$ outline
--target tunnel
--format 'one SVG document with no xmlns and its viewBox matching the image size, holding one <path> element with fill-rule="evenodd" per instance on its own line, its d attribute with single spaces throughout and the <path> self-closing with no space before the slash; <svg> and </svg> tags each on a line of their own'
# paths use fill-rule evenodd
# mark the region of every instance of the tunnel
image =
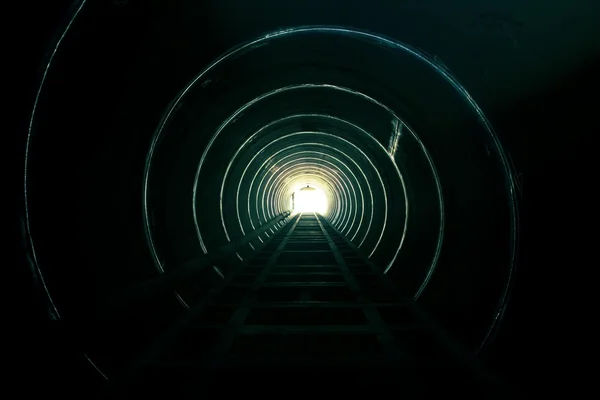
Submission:
<svg viewBox="0 0 600 400">
<path fill-rule="evenodd" d="M 512 161 L 482 109 L 441 60 L 412 45 L 373 31 L 337 25 L 300 25 L 249 36 L 209 58 L 197 50 L 195 61 L 182 66 L 175 54 L 156 54 L 153 46 L 162 38 L 142 16 L 95 1 L 74 4 L 49 56 L 32 115 L 27 144 L 25 179 L 28 256 L 49 316 L 72 325 L 71 336 L 89 372 L 99 377 L 94 386 L 114 388 L 140 381 L 146 389 L 174 380 L 185 389 L 249 369 L 289 371 L 280 379 L 309 376 L 313 383 L 326 377 L 324 369 L 344 369 L 352 379 L 408 385 L 410 375 L 432 363 L 455 366 L 433 369 L 444 376 L 466 374 L 476 381 L 490 381 L 475 357 L 490 345 L 500 324 L 512 284 L 518 241 L 518 190 Z M 139 29 L 127 37 L 118 34 L 134 21 Z M 458 390 L 477 385 L 451 377 Z M 190 52 L 193 46 L 183 38 L 180 46 Z M 113 28 L 98 28 L 108 18 Z"/>
</svg>

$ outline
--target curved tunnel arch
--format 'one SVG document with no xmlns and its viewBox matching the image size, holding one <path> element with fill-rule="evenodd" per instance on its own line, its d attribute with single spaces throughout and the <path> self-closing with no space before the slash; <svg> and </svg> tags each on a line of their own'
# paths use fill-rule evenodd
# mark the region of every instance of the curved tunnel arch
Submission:
<svg viewBox="0 0 600 400">
<path fill-rule="evenodd" d="M 246 141 L 238 150 L 228 165 L 227 170 L 226 177 L 229 170 L 231 164 L 235 159 L 243 147 L 253 138 L 258 134 L 268 127 L 278 122 L 280 122 L 285 119 L 283 119 L 276 121 L 271 123 L 262 128 L 258 132 L 254 134 L 249 138 Z M 291 118 L 314 117 L 323 117 L 331 119 L 335 119 L 336 121 L 341 122 L 353 126 L 353 128 L 360 129 L 346 121 L 341 120 L 330 116 L 320 115 L 294 115 L 292 116 L 284 118 L 287 119 Z M 220 190 L 223 191 L 224 185 L 224 180 Z M 369 136 L 366 132 L 361 130 L 361 132 Z M 345 154 L 344 155 L 345 157 L 349 157 Z M 381 178 L 378 179 L 381 181 Z M 331 146 L 328 147 L 331 148 Z"/>
<path fill-rule="evenodd" d="M 324 152 L 344 159 L 343 168 L 349 171 L 357 167 L 352 176 L 322 173 L 320 178 L 329 181 L 329 186 L 324 186 L 332 201 L 331 223 L 356 240 L 360 228 L 353 232 L 360 199 L 371 198 L 369 225 L 359 243 L 387 274 L 397 265 L 412 271 L 421 276 L 411 284 L 416 298 L 423 293 L 437 266 L 446 229 L 445 212 L 446 200 L 442 186 L 444 177 L 434 165 L 435 158 L 444 166 L 449 161 L 438 145 L 429 138 L 419 136 L 411 126 L 423 126 L 423 121 L 413 119 L 409 121 L 398 116 L 402 106 L 380 92 L 365 88 L 353 81 L 355 87 L 326 73 L 316 81 L 326 76 L 324 83 L 282 83 L 287 77 L 275 77 L 258 90 L 214 121 L 216 128 L 204 148 L 196 173 L 195 186 L 202 180 L 202 169 L 207 168 L 213 176 L 220 176 L 219 215 L 224 237 L 229 242 L 257 228 L 283 210 L 290 188 L 276 186 L 285 181 L 285 176 L 277 177 L 269 171 L 280 167 L 278 157 L 288 147 L 301 149 L 305 146 L 319 147 Z M 483 129 L 490 133 L 489 125 L 468 94 L 448 74 L 413 49 L 369 34 L 334 28 L 299 28 L 267 36 L 239 47 L 215 62 L 197 77 L 182 93 L 179 99 L 200 87 L 206 90 L 205 84 L 219 86 L 213 78 L 222 79 L 217 70 L 228 70 L 223 65 L 236 62 L 253 53 L 259 53 L 276 44 L 278 40 L 298 34 L 326 33 L 334 36 L 355 35 L 366 42 L 375 39 L 383 51 L 400 50 L 433 68 L 459 97 L 465 98 L 467 107 Z M 222 244 L 213 234 L 211 245 L 206 244 L 199 225 L 205 224 L 211 232 L 215 224 L 194 212 L 201 248 L 205 252 Z M 465 116 L 465 109 L 458 102 L 445 104 L 446 112 L 436 125 L 436 129 L 442 129 L 454 115 Z M 221 163 L 214 159 L 205 167 L 210 151 L 224 159 Z M 173 115 L 170 110 L 156 136 L 155 141 Z M 413 229 L 411 246 L 402 252 L 406 237 L 410 236 Z M 310 106 L 296 100 L 306 95 L 311 100 Z M 358 172 L 365 177 L 368 187 L 356 179 Z M 236 190 L 227 189 L 229 180 L 237 183 Z M 199 193 L 195 188 L 193 205 L 197 207 Z M 362 115 L 350 113 L 356 106 L 362 109 Z M 315 140 L 301 139 L 301 135 L 315 135 Z M 323 168 L 323 161 L 314 161 L 313 167 Z M 421 182 L 413 178 L 419 174 L 428 177 Z M 225 204 L 232 196 L 236 198 L 234 206 Z M 244 83 L 251 93 L 255 83 Z M 237 136 L 238 145 L 232 145 L 230 138 Z M 216 175 L 213 166 L 226 172 Z M 499 149 L 499 144 L 492 134 L 492 143 Z M 234 172 L 238 165 L 243 165 L 243 172 Z M 177 109 L 179 100 L 175 100 L 171 110 Z M 336 103 L 343 104 L 346 110 L 338 108 Z M 262 113 L 269 109 L 268 120 Z M 452 146 L 456 155 L 462 152 Z M 246 184 L 247 176 L 252 176 L 250 183 Z M 255 197 L 257 191 L 261 191 L 261 198 Z M 426 241 L 430 250 L 424 251 Z M 362 208 L 369 207 L 363 200 Z M 257 159 L 261 165 L 253 165 Z M 410 183 L 404 183 L 408 175 Z M 230 220 L 233 214 L 237 220 Z"/>
<path fill-rule="evenodd" d="M 298 154 L 304 154 L 319 155 L 328 156 L 338 161 L 339 163 L 339 160 L 330 154 L 312 150 L 306 150 L 304 151 L 298 152 L 291 155 L 284 156 L 281 160 L 283 160 L 291 156 Z M 282 151 L 295 147 L 299 146 L 301 145 L 294 145 L 296 146 L 291 146 L 285 149 L 279 150 Z M 323 147 L 326 145 L 320 144 L 313 144 L 313 145 L 318 147 L 319 146 Z M 336 191 L 331 191 L 332 196 L 335 192 Z M 341 153 L 346 157 L 348 156 L 344 153 Z M 343 165 L 347 168 L 346 164 L 341 164 Z"/>
<path fill-rule="evenodd" d="M 283 170 L 277 178 L 272 180 L 272 183 L 267 191 L 263 193 L 263 197 L 271 198 L 275 201 L 283 202 L 285 197 L 292 194 L 283 192 L 284 187 L 279 187 L 271 197 L 272 188 L 278 186 L 283 179 L 296 179 L 301 176 L 309 178 L 313 176 L 321 176 L 322 181 L 332 183 L 328 186 L 331 197 L 335 196 L 339 198 L 340 188 L 344 201 L 347 203 L 346 208 L 355 210 L 353 204 L 357 206 L 356 199 L 356 195 L 353 187 L 349 187 L 343 178 L 347 178 L 336 173 L 327 167 L 327 162 L 322 161 L 318 162 L 306 162 L 306 160 L 313 160 L 318 161 L 318 159 L 308 157 L 304 157 L 289 161 L 281 166 Z M 339 222 L 342 230 L 345 228 L 350 219 L 350 215 L 346 214 L 344 218 Z M 274 216 L 275 214 L 271 203 L 271 215 Z M 354 197 L 354 202 L 352 201 L 351 190 Z M 303 170 L 300 174 L 296 174 L 299 170 Z M 307 184 L 314 183 L 309 180 Z M 269 182 L 265 185 L 269 187 Z M 292 184 L 298 184 L 296 181 Z"/>
<path fill-rule="evenodd" d="M 352 146 L 350 147 L 360 156 L 350 157 L 345 153 L 334 146 L 322 142 L 312 141 L 291 145 L 274 151 L 272 155 L 266 158 L 257 170 L 251 181 L 250 188 L 248 191 L 248 205 L 251 201 L 252 191 L 252 186 L 258 173 L 264 169 L 268 162 L 272 166 L 282 167 L 271 159 L 291 149 L 300 148 L 314 147 L 325 151 L 329 151 L 336 155 L 341 155 L 351 161 L 361 172 L 364 177 L 364 173 L 355 160 L 363 156 L 364 164 L 371 167 L 379 183 L 383 195 L 382 198 L 383 213 L 382 220 L 382 229 L 373 248 L 370 252 L 370 256 L 374 253 L 381 238 L 387 222 L 388 206 L 388 202 L 385 185 L 379 171 L 363 152 L 355 145 L 342 138 L 334 138 L 334 136 L 320 132 L 297 132 L 279 137 L 276 141 L 284 140 L 299 135 L 317 135 L 330 138 L 335 141 L 337 139 Z M 345 230 L 346 222 L 350 221 L 350 210 L 358 211 L 353 206 L 353 202 L 350 197 L 355 195 L 355 193 L 358 188 L 363 191 L 362 186 L 358 182 L 354 183 L 346 176 L 342 184 L 337 181 L 341 191 L 345 204 L 339 205 L 347 211 L 345 213 L 339 209 L 341 221 L 337 221 L 336 216 L 333 220 L 335 226 L 337 222 L 341 222 L 340 228 Z M 264 209 L 265 205 L 264 201 L 267 191 L 262 191 L 263 195 L 260 199 L 252 201 L 258 210 L 259 205 L 263 206 L 262 218 L 259 212 L 257 224 L 263 223 L 274 215 L 265 213 Z M 248 168 L 260 153 L 255 154 L 246 168 Z M 251 217 L 250 224 L 254 230 L 255 224 Z M 265 175 L 258 185 L 259 190 L 266 175 Z M 242 174 L 242 178 L 237 185 L 242 185 L 244 174 Z M 367 185 L 372 198 L 372 191 L 369 183 Z M 267 146 L 260 150 L 261 152 L 268 148 Z M 283 160 L 290 155 L 286 155 L 281 158 Z M 246 231 L 241 225 L 242 233 Z M 312 153 L 311 149 L 304 151 Z M 365 237 L 369 234 L 366 231 Z M 237 213 L 239 216 L 239 207 Z M 353 194 L 350 194 L 351 189 Z M 363 239 L 360 244 L 362 245 Z"/>
<path fill-rule="evenodd" d="M 322 148 L 326 150 L 331 151 L 335 154 L 339 154 L 351 162 L 361 173 L 364 178 L 365 174 L 362 169 L 354 159 L 362 159 L 367 168 L 371 167 L 383 192 L 383 213 L 387 216 L 388 208 L 388 201 L 384 184 L 380 172 L 362 150 L 357 146 L 342 138 L 337 138 L 340 140 L 350 145 L 358 156 L 352 157 L 333 146 L 324 143 L 314 142 L 304 143 L 292 145 L 277 151 L 270 157 L 275 157 L 280 153 L 292 148 L 304 146 L 314 146 L 318 148 Z M 282 140 L 295 135 L 304 134 L 308 134 L 309 132 L 297 132 L 278 138 L 277 141 Z M 368 179 L 365 178 L 366 184 L 368 188 L 371 199 L 371 204 L 373 204 L 373 195 Z M 263 161 L 263 163 L 259 169 L 262 169 L 265 164 L 271 161 L 269 157 Z M 330 134 L 319 132 L 310 132 L 311 134 L 326 135 Z M 256 226 L 251 218 L 250 223 L 253 230 Z M 250 161 L 249 166 L 252 162 L 260 153 L 257 153 Z M 240 180 L 239 184 L 240 186 L 245 175 L 245 170 Z M 355 186 L 357 186 L 362 189 L 362 185 L 354 184 L 356 185 L 351 185 L 356 191 Z M 236 200 L 240 191 L 239 188 L 236 195 Z M 264 204 L 263 202 L 257 201 L 256 204 Z M 383 226 L 385 229 L 385 221 L 386 217 L 384 216 L 384 222 Z M 264 213 L 262 223 L 266 219 Z M 242 233 L 246 232 L 242 226 Z M 251 186 L 256 177 L 253 177 Z M 237 212 L 239 219 L 239 208 Z M 371 212 L 373 209 L 371 206 Z M 261 152 L 265 149 L 264 147 Z M 360 244 L 362 245 L 362 240 Z"/>
<path fill-rule="evenodd" d="M 351 186 L 353 191 L 354 202 L 357 206 L 353 218 L 353 223 L 349 226 L 350 231 L 353 226 L 356 219 L 356 212 L 360 212 L 361 216 L 357 230 L 359 229 L 362 224 L 363 217 L 364 211 L 364 198 L 362 188 L 358 185 L 358 190 L 361 198 L 360 207 L 358 207 L 359 203 L 356 194 L 356 190 L 354 186 Z M 315 161 L 319 161 L 324 164 L 336 167 L 334 164 L 326 160 L 312 157 L 301 157 L 288 162 L 288 164 L 295 162 L 309 160 Z M 278 198 L 280 203 L 283 202 L 286 196 L 289 197 L 298 188 L 290 190 L 289 186 L 284 188 L 282 188 L 280 196 L 279 194 L 274 197 Z M 301 154 L 321 155 L 325 156 L 327 154 L 316 152 L 305 151 L 303 152 L 295 153 L 290 156 L 295 156 Z M 345 164 L 341 164 L 346 168 L 351 175 L 353 175 L 354 181 L 356 183 L 356 178 L 352 172 Z M 348 183 L 349 179 L 345 172 L 342 171 L 341 173 Z M 329 215 L 324 215 L 331 221 L 335 221 L 335 219 Z M 333 199 L 334 192 L 330 190 L 329 194 L 332 201 Z M 339 178 L 334 180 L 339 184 L 340 180 L 338 179 L 340 178 L 338 173 L 335 174 Z M 286 155 L 281 161 L 285 159 L 291 157 Z M 339 230 L 346 234 L 344 231 L 344 227 Z M 318 166 L 318 162 L 313 164 L 307 164 Z M 279 212 L 283 211 L 282 207 L 279 207 Z M 300 169 L 300 164 L 295 167 Z M 348 189 L 347 185 L 344 182 L 344 186 Z M 288 185 L 297 184 L 297 183 L 291 183 Z M 329 156 L 331 157 L 335 159 L 335 157 Z M 284 179 L 282 176 L 280 179 Z M 340 161 L 336 159 L 338 162 Z"/>
<path fill-rule="evenodd" d="M 463 340 L 481 344 L 497 320 L 504 303 L 514 256 L 516 236 L 516 212 L 513 177 L 505 155 L 485 116 L 466 92 L 450 74 L 426 56 L 405 45 L 370 33 L 331 27 L 305 27 L 272 33 L 233 49 L 195 77 L 171 103 L 151 140 L 148 152 L 137 158 L 146 161 L 143 183 L 143 224 L 151 260 L 160 273 L 168 273 L 203 255 L 211 255 L 257 230 L 266 228 L 237 253 L 238 260 L 228 260 L 224 274 L 258 251 L 265 240 L 288 222 L 286 202 L 301 182 L 309 181 L 326 192 L 331 204 L 327 219 L 405 291 L 455 327 L 477 322 L 477 328 L 463 334 Z M 114 286 L 126 286 L 128 280 L 104 280 L 99 290 L 109 293 Z M 149 261 L 130 274 L 136 278 L 149 275 Z M 356 63 L 354 52 L 374 58 L 378 63 Z M 112 266 L 101 265 L 94 271 L 100 276 L 110 276 Z M 32 165 L 31 176 L 42 177 L 51 172 Z M 283 52 L 290 57 L 267 57 L 274 52 Z M 44 211 L 44 205 L 32 201 L 31 207 Z M 428 93 L 437 93 L 436 102 L 429 102 Z M 90 239 L 85 248 L 99 249 Z M 106 222 L 96 217 L 99 227 Z"/>
<path fill-rule="evenodd" d="M 199 162 L 194 185 L 197 185 L 198 181 L 204 161 L 214 142 L 228 125 L 235 122 L 246 110 L 273 96 L 290 91 L 319 88 L 323 88 L 330 89 L 355 96 L 374 104 L 382 108 L 391 115 L 393 121 L 399 121 L 398 116 L 391 109 L 380 102 L 365 94 L 345 87 L 328 84 L 302 84 L 279 88 L 261 95 L 249 101 L 227 118 L 219 127 L 208 143 L 201 157 Z M 253 139 L 254 137 L 273 125 L 291 118 L 302 118 L 318 116 L 328 118 L 351 126 L 367 136 L 380 148 L 385 151 L 380 143 L 371 136 L 368 132 L 353 124 L 340 118 L 311 114 L 305 114 L 301 115 L 294 115 L 277 120 L 262 127 L 255 133 L 246 140 L 240 149 Z M 206 250 L 202 236 L 198 227 L 197 228 L 198 236 L 203 250 L 206 254 Z M 159 141 L 164 122 L 155 136 L 154 142 Z M 364 157 L 366 155 L 356 146 L 344 139 L 343 140 L 355 147 Z M 402 177 L 394 162 L 392 162 L 403 185 Z M 384 195 L 386 211 L 387 213 L 387 196 Z M 417 136 L 408 128 L 411 135 L 418 140 Z M 281 137 L 274 140 L 279 141 L 285 138 Z M 169 110 L 166 119 L 172 113 Z M 405 196 L 405 204 L 408 208 L 408 204 Z M 191 85 L 182 93 L 185 94 Z M 318 132 L 321 134 L 330 135 L 324 132 Z M 194 193 L 196 193 L 196 186 L 194 186 Z M 422 149 L 426 152 L 425 148 L 422 145 Z M 289 135 L 300 134 L 298 132 Z M 227 167 L 228 172 L 231 163 Z M 194 200 L 194 207 L 197 205 Z M 199 77 L 194 80 L 198 81 Z"/>
</svg>

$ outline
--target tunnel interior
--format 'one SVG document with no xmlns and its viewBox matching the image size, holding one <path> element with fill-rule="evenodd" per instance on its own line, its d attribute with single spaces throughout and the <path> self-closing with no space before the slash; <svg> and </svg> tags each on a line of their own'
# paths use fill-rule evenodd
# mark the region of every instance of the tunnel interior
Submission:
<svg viewBox="0 0 600 400">
<path fill-rule="evenodd" d="M 253 349 L 259 356 L 289 351 L 317 352 L 321 364 L 360 349 L 362 368 L 372 362 L 370 354 L 395 354 L 386 339 L 409 343 L 408 349 L 419 348 L 423 336 L 389 338 L 406 330 L 406 303 L 416 304 L 434 318 L 463 348 L 475 353 L 485 347 L 501 319 L 511 281 L 517 241 L 517 210 L 513 167 L 484 113 L 448 69 L 420 50 L 378 34 L 339 26 L 305 26 L 269 32 L 236 46 L 184 79 L 173 78 L 167 91 L 142 90 L 159 66 L 123 71 L 113 66 L 117 50 L 107 47 L 86 23 L 98 9 L 76 9 L 74 33 L 64 37 L 43 84 L 28 142 L 27 181 L 28 229 L 34 265 L 43 281 L 53 316 L 75 322 L 85 354 L 103 376 L 116 381 L 129 366 L 154 362 L 174 323 L 199 326 L 185 342 L 185 357 L 211 357 L 223 349 Z M 367 334 L 358 325 L 373 324 L 383 318 L 391 335 Z M 57 244 L 55 227 L 69 225 L 73 235 Z M 93 105 L 105 92 L 117 97 L 111 104 Z M 164 350 L 180 362 L 174 375 L 186 377 L 176 350 Z M 280 325 L 296 326 L 297 333 L 265 327 Z M 205 319 L 189 320 L 200 305 Z M 322 326 L 308 334 L 297 326 Z M 149 60 L 154 56 L 139 49 L 138 58 Z M 260 362 L 283 362 L 266 357 Z M 335 329 L 348 325 L 344 335 Z M 384 280 L 393 290 L 379 286 Z"/>
</svg>

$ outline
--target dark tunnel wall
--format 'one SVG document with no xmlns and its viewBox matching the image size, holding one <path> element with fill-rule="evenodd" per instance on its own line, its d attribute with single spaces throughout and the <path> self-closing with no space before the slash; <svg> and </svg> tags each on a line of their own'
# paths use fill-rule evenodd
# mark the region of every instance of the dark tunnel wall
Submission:
<svg viewBox="0 0 600 400">
<path fill-rule="evenodd" d="M 357 245 L 408 292 L 417 297 L 424 293 L 424 302 L 438 311 L 441 319 L 457 329 L 464 326 L 480 325 L 469 330 L 470 340 L 485 336 L 488 326 L 477 321 L 484 313 L 493 322 L 495 309 L 502 300 L 511 270 L 516 229 L 513 179 L 509 164 L 483 113 L 447 70 L 410 48 L 377 36 L 336 28 L 306 28 L 270 34 L 231 51 L 195 78 L 173 102 L 153 140 L 169 151 L 176 160 L 200 159 L 197 165 L 181 166 L 165 178 L 175 183 L 183 176 L 194 177 L 193 210 L 187 204 L 191 196 L 167 196 L 166 202 L 176 202 L 165 209 L 165 220 L 169 221 L 170 252 L 177 255 L 210 252 L 265 223 L 286 209 L 293 189 L 274 189 L 289 177 L 324 187 L 337 206 L 329 217 L 338 229 L 355 239 Z M 351 161 L 369 185 L 364 188 L 353 174 L 338 173 L 323 156 L 305 158 L 319 153 Z M 353 228 L 364 205 L 358 206 L 358 192 L 372 204 L 366 230 L 357 242 Z M 365 54 L 373 63 L 360 63 L 354 55 Z M 195 242 L 190 220 L 195 220 L 199 246 Z M 149 180 L 147 190 L 163 185 Z M 150 161 L 149 170 L 165 168 Z M 171 149 L 180 145 L 185 153 L 179 154 Z M 462 278 L 455 284 L 448 284 L 456 275 Z M 426 98 L 435 92 L 435 103 Z M 430 282 L 435 289 L 425 290 Z"/>
<path fill-rule="evenodd" d="M 556 374 L 554 383 L 567 381 L 560 371 L 575 364 L 564 364 L 562 356 L 578 354 L 565 338 L 576 334 L 579 345 L 580 304 L 571 309 L 548 299 L 558 299 L 556 288 L 580 289 L 579 265 L 587 265 L 584 248 L 593 249 L 592 236 L 577 234 L 582 221 L 588 221 L 593 197 L 587 191 L 593 158 L 590 129 L 593 124 L 598 63 L 588 56 L 598 54 L 600 36 L 597 21 L 600 9 L 594 0 L 566 2 L 477 1 L 446 2 L 437 0 L 390 2 L 384 1 L 352 2 L 342 8 L 333 0 L 275 2 L 261 0 L 259 8 L 250 2 L 233 0 L 205 1 L 86 1 L 85 23 L 73 23 L 51 64 L 33 123 L 35 135 L 28 157 L 44 173 L 30 171 L 28 189 L 31 245 L 15 246 L 15 251 L 27 250 L 28 260 L 16 266 L 27 290 L 16 293 L 6 310 L 18 314 L 16 331 L 25 344 L 19 353 L 20 361 L 29 354 L 33 360 L 25 373 L 30 379 L 35 364 L 46 378 L 54 371 L 57 377 L 72 376 L 54 361 L 60 358 L 67 366 L 68 348 L 81 344 L 79 338 L 70 334 L 72 323 L 89 313 L 96 289 L 123 287 L 155 272 L 141 228 L 140 201 L 142 173 L 150 134 L 154 131 L 168 103 L 199 71 L 229 47 L 267 31 L 304 24 L 332 24 L 357 27 L 385 34 L 425 50 L 449 66 L 491 119 L 518 166 L 520 185 L 525 185 L 524 200 L 528 239 L 522 242 L 515 301 L 511 301 L 494 353 L 505 362 L 506 371 L 521 371 L 524 380 L 536 379 L 530 371 L 538 370 L 539 390 Z M 21 3 L 22 11 L 10 14 L 23 22 L 11 27 L 19 53 L 17 59 L 6 61 L 23 73 L 16 105 L 11 104 L 11 117 L 23 117 L 19 143 L 24 149 L 32 107 L 48 57 L 71 17 L 62 13 L 70 1 Z M 21 319 L 33 320 L 37 309 L 44 316 L 61 317 L 63 323 L 20 325 Z M 23 197 L 21 163 L 12 171 L 20 177 L 15 183 L 18 201 Z M 427 180 L 414 178 L 404 175 L 408 194 Z M 428 215 L 418 203 L 411 207 L 411 216 L 421 210 L 420 221 Z M 25 219 L 19 203 L 19 239 Z M 42 354 L 51 354 L 49 363 L 38 363 Z M 6 282 L 13 289 L 20 283 L 11 279 Z M 419 109 L 403 110 L 402 117 Z M 558 181 L 568 190 L 556 190 Z M 47 301 L 45 285 L 54 303 Z M 31 283 L 38 290 L 29 296 Z M 415 236 L 407 235 L 406 247 Z M 38 265 L 44 274 L 34 273 Z"/>
<path fill-rule="evenodd" d="M 73 319 L 83 318 L 85 307 L 99 302 L 110 293 L 157 274 L 156 265 L 170 269 L 238 239 L 285 211 L 293 190 L 307 182 L 324 190 L 331 201 L 328 219 L 406 290 L 440 318 L 461 340 L 476 348 L 482 343 L 497 315 L 511 273 L 516 227 L 512 171 L 481 110 L 443 66 L 409 47 L 379 36 L 334 28 L 281 31 L 263 37 L 198 76 L 177 76 L 177 67 L 153 62 L 157 54 L 138 47 L 135 36 L 113 48 L 97 34 L 91 21 L 99 15 L 115 16 L 96 4 L 83 9 L 72 29 L 78 33 L 66 37 L 42 92 L 29 149 L 28 180 L 30 223 L 39 263 L 59 313 Z M 73 237 L 57 246 L 51 245 L 56 225 L 72 225 Z M 130 66 L 134 59 L 148 60 L 146 72 Z M 176 76 L 170 84 L 162 82 L 165 69 Z M 170 299 L 164 317 L 181 305 Z M 78 152 L 67 151 L 73 143 L 82 143 Z M 243 259 L 253 254 L 247 248 L 238 254 Z M 126 26 L 130 15 L 116 16 Z M 76 259 L 66 256 L 76 248 L 79 255 Z M 146 237 L 151 237 L 154 252 L 150 250 Z M 81 284 L 65 285 L 75 277 Z M 94 290 L 80 290 L 84 283 Z M 94 102 L 109 97 L 113 102 Z"/>
</svg>

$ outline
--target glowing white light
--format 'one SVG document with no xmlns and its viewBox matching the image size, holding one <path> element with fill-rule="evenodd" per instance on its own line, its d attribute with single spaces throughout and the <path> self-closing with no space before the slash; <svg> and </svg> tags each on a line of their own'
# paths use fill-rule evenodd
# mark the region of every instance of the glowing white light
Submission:
<svg viewBox="0 0 600 400">
<path fill-rule="evenodd" d="M 294 193 L 294 198 L 293 203 L 295 212 L 316 212 L 322 214 L 326 214 L 328 207 L 328 203 L 327 198 L 321 190 L 311 187 L 305 187 L 298 190 Z"/>
</svg>

